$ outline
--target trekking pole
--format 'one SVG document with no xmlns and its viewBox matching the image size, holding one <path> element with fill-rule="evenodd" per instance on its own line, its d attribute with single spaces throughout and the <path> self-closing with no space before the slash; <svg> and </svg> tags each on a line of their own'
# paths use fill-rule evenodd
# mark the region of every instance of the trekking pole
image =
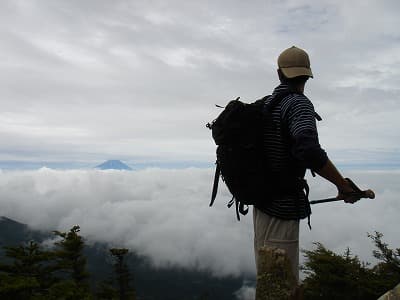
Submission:
<svg viewBox="0 0 400 300">
<path fill-rule="evenodd" d="M 356 192 L 358 193 L 352 193 L 348 195 L 353 196 L 356 198 L 360 198 L 358 199 L 365 198 L 374 199 L 375 197 L 375 195 L 373 191 L 369 189 L 368 190 L 362 191 L 360 192 L 362 193 Z M 343 200 L 344 199 L 339 199 L 335 197 L 333 197 L 331 198 L 322 199 L 318 200 L 314 200 L 310 201 L 310 204 L 314 204 L 330 202 L 339 201 Z"/>
<path fill-rule="evenodd" d="M 354 197 L 359 199 L 357 201 L 361 199 L 361 198 L 365 198 L 374 199 L 375 197 L 375 193 L 371 190 L 370 189 L 362 191 L 348 178 L 345 179 L 348 181 L 355 192 L 347 193 L 346 196 Z M 310 204 L 314 204 L 330 202 L 339 201 L 344 200 L 333 197 L 331 198 L 310 201 Z"/>
</svg>

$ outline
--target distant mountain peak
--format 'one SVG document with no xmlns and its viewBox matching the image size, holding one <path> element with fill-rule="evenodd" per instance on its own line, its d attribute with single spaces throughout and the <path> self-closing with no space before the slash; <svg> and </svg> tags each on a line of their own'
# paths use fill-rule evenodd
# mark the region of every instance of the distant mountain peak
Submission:
<svg viewBox="0 0 400 300">
<path fill-rule="evenodd" d="M 116 170 L 133 170 L 129 166 L 119 160 L 108 160 L 103 163 L 95 167 L 96 168 L 103 170 L 107 170 L 111 169 Z"/>
</svg>

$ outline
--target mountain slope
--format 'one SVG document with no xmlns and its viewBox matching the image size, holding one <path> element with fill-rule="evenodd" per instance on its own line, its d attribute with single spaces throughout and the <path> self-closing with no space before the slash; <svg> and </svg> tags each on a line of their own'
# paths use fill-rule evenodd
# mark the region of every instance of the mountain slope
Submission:
<svg viewBox="0 0 400 300">
<path fill-rule="evenodd" d="M 137 294 L 137 299 L 148 300 L 205 299 L 211 299 L 230 300 L 235 299 L 233 293 L 241 288 L 244 278 L 236 277 L 215 278 L 207 271 L 190 270 L 174 267 L 158 269 L 151 266 L 150 262 L 146 257 L 140 256 L 134 253 L 130 253 L 127 260 L 129 268 L 133 274 L 135 287 Z M 93 287 L 100 281 L 109 278 L 113 275 L 112 259 L 109 253 L 109 245 L 98 243 L 91 243 L 87 241 L 85 249 L 85 254 L 87 258 L 88 268 Z M 45 233 L 36 231 L 31 229 L 26 225 L 4 217 L 0 217 L 0 247 L 7 245 L 16 245 L 33 240 L 40 242 L 51 237 L 51 233 Z M 0 249 L 0 261 L 5 260 L 2 256 L 2 249 Z"/>
</svg>

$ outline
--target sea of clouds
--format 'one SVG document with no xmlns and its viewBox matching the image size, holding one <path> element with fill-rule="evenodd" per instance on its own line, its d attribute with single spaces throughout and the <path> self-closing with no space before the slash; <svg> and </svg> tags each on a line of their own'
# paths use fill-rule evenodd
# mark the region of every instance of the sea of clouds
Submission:
<svg viewBox="0 0 400 300">
<path fill-rule="evenodd" d="M 122 247 L 127 247 L 141 255 L 147 256 L 156 267 L 176 266 L 209 270 L 216 276 L 253 276 L 255 271 L 253 252 L 252 214 L 242 217 L 240 223 L 236 220 L 234 208 L 229 209 L 225 207 L 231 196 L 222 183 L 214 207 L 210 208 L 209 203 L 214 170 L 198 168 L 176 169 L 158 169 L 154 168 L 135 171 L 97 170 L 57 170 L 43 168 L 33 171 L 2 171 L 0 178 L 0 215 L 28 224 L 32 229 L 47 230 L 66 230 L 79 223 L 81 231 L 89 242 L 99 241 Z M 372 255 L 373 245 L 367 234 L 376 231 L 384 232 L 384 240 L 393 248 L 400 246 L 400 238 L 398 234 L 398 217 L 400 210 L 398 195 L 400 191 L 399 180 L 400 171 L 346 171 L 346 176 L 351 177 L 362 189 L 371 188 L 376 192 L 376 200 L 365 199 L 355 204 L 345 204 L 341 202 L 314 205 L 311 220 L 312 230 L 308 229 L 307 222 L 302 222 L 300 244 L 302 248 L 311 249 L 314 242 L 321 242 L 331 250 L 341 253 L 348 247 L 363 260 L 374 262 Z M 319 178 L 309 178 L 312 200 L 336 195 L 335 187 Z M 245 286 L 237 294 L 237 298 L 246 299 L 252 297 L 254 291 Z"/>
</svg>

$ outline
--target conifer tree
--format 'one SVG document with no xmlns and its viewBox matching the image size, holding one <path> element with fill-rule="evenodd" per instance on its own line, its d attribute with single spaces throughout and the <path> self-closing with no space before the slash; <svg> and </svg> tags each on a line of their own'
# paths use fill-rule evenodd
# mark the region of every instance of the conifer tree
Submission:
<svg viewBox="0 0 400 300">
<path fill-rule="evenodd" d="M 131 287 L 132 276 L 131 275 L 128 267 L 126 263 L 126 256 L 128 252 L 128 249 L 122 248 L 114 248 L 110 249 L 111 255 L 115 258 L 114 270 L 118 287 L 119 300 L 135 300 L 135 292 L 133 287 Z"/>
<path fill-rule="evenodd" d="M 391 289 L 400 282 L 400 248 L 393 249 L 389 248 L 388 244 L 382 241 L 383 235 L 382 233 L 375 231 L 375 234 L 368 234 L 368 237 L 372 239 L 376 248 L 373 252 L 374 257 L 381 261 L 373 268 L 379 277 L 380 281 L 376 284 L 383 290 Z"/>
<path fill-rule="evenodd" d="M 382 292 L 376 290 L 377 275 L 370 269 L 366 263 L 361 262 L 357 256 L 353 256 L 349 248 L 344 254 L 339 255 L 327 249 L 320 243 L 315 243 L 317 249 L 311 250 L 304 250 L 306 260 L 303 266 L 303 270 L 307 276 L 303 282 L 305 299 L 344 300 L 362 300 L 377 299 Z"/>
<path fill-rule="evenodd" d="M 373 252 L 374 257 L 378 259 L 379 263 L 372 268 L 368 264 L 360 262 L 357 256 L 353 256 L 349 248 L 343 255 L 338 255 L 327 249 L 321 243 L 316 243 L 316 249 L 312 250 L 304 250 L 306 260 L 303 266 L 303 270 L 307 276 L 304 281 L 305 294 L 305 298 L 310 300 L 317 299 L 359 299 L 361 300 L 376 299 L 400 282 L 400 248 L 393 249 L 389 248 L 388 244 L 382 241 L 383 234 L 378 231 L 373 234 L 368 234 L 374 243 L 376 248 Z"/>
<path fill-rule="evenodd" d="M 60 276 L 63 280 L 53 286 L 51 290 L 51 297 L 56 298 L 60 297 L 62 299 L 73 300 L 91 299 L 88 281 L 89 275 L 86 269 L 86 258 L 83 253 L 84 245 L 84 239 L 79 234 L 80 230 L 80 226 L 73 226 L 69 232 L 64 232 L 54 231 L 54 234 L 62 240 L 54 243 L 56 247 L 54 251 L 56 262 L 55 268 Z"/>
<path fill-rule="evenodd" d="M 0 299 L 47 299 L 50 286 L 56 282 L 56 279 L 53 275 L 53 268 L 51 262 L 53 256 L 51 252 L 43 250 L 41 248 L 36 242 L 31 241 L 26 245 L 4 247 L 5 251 L 5 256 L 10 260 L 9 264 L 0 263 Z"/>
<path fill-rule="evenodd" d="M 113 284 L 112 280 L 104 280 L 97 284 L 96 299 L 99 300 L 114 300 L 118 299 L 119 295 Z"/>
</svg>

